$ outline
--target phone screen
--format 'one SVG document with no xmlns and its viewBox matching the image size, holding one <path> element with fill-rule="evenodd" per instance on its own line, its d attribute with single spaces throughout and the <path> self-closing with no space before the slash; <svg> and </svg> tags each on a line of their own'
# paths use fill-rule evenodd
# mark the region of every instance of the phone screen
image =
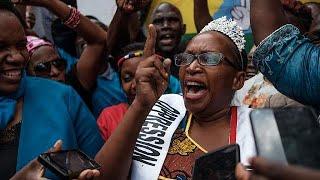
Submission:
<svg viewBox="0 0 320 180">
<path fill-rule="evenodd" d="M 257 149 L 258 155 L 270 160 L 277 161 L 281 163 L 286 163 L 320 169 L 320 129 L 316 114 L 311 109 L 307 108 L 282 108 L 280 109 L 261 109 L 253 110 L 250 115 L 253 130 Z"/>
<path fill-rule="evenodd" d="M 79 150 L 68 150 L 64 151 L 50 153 L 46 153 L 42 154 L 38 157 L 38 159 L 43 165 L 51 170 L 62 178 L 65 179 L 74 178 L 78 177 L 81 172 L 86 169 L 99 169 L 100 165 L 98 164 L 92 159 Z"/>
<path fill-rule="evenodd" d="M 216 151 L 208 153 L 202 156 L 196 160 L 193 173 L 193 180 L 228 180 L 234 180 L 235 178 L 235 168 L 238 162 L 240 162 L 240 153 L 239 146 L 236 144 L 232 144 L 234 145 L 229 145 L 222 148 Z"/>
<path fill-rule="evenodd" d="M 64 151 L 66 152 L 57 153 L 53 153 L 49 154 L 50 160 L 54 163 L 55 163 L 60 167 L 69 173 L 82 171 L 83 170 L 90 167 L 93 167 L 93 164 L 85 157 L 81 154 L 80 154 L 76 151 Z"/>
<path fill-rule="evenodd" d="M 310 109 L 304 108 L 290 108 L 286 109 L 275 109 L 273 110 L 283 146 L 284 151 L 288 162 L 291 164 L 296 164 L 309 167 L 314 168 L 320 169 L 320 131 L 319 124 L 315 115 Z"/>
</svg>

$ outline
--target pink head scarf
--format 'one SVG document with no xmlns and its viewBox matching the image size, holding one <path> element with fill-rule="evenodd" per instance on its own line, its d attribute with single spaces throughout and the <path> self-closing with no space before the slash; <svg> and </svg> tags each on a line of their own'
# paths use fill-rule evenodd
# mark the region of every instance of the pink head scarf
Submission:
<svg viewBox="0 0 320 180">
<path fill-rule="evenodd" d="M 52 47 L 53 45 L 51 43 L 37 37 L 33 36 L 27 36 L 27 48 L 28 52 L 30 55 L 38 48 L 42 46 L 50 46 Z"/>
</svg>

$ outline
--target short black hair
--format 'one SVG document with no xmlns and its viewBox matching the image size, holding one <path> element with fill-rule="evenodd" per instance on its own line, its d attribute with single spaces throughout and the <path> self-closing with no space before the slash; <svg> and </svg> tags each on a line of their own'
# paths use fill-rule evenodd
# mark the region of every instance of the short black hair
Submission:
<svg viewBox="0 0 320 180">
<path fill-rule="evenodd" d="M 153 13 L 151 14 L 154 14 L 161 5 L 168 5 L 172 7 L 176 10 L 177 10 L 178 14 L 179 12 L 179 16 L 180 16 L 182 21 L 183 21 L 182 14 L 179 8 L 173 4 L 169 2 L 162 2 L 158 4 L 155 8 Z"/>
<path fill-rule="evenodd" d="M 132 52 L 142 50 L 144 49 L 144 43 L 142 42 L 136 42 L 131 44 L 130 44 L 124 47 L 120 50 L 119 57 L 122 57 Z"/>
<path fill-rule="evenodd" d="M 27 26 L 27 25 L 21 14 L 19 12 L 14 6 L 12 2 L 9 0 L 0 0 L 0 11 L 8 11 L 14 14 L 19 20 L 23 27 L 24 28 L 28 27 Z"/>
</svg>

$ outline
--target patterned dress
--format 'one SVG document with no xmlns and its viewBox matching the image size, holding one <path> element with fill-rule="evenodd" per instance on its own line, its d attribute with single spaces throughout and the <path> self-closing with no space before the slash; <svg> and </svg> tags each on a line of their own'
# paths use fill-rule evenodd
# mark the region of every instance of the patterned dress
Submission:
<svg viewBox="0 0 320 180">
<path fill-rule="evenodd" d="M 197 158 L 204 154 L 204 152 L 199 149 L 186 135 L 184 129 L 178 129 L 173 136 L 170 148 L 169 149 L 168 153 L 161 171 L 159 179 L 176 179 L 180 180 L 191 179 L 192 177 L 192 172 L 194 163 Z"/>
<path fill-rule="evenodd" d="M 191 123 L 192 115 L 189 117 L 185 128 L 178 128 L 173 135 L 169 149 L 158 179 L 165 180 L 170 180 L 174 179 L 181 180 L 187 180 L 192 179 L 193 169 L 196 159 L 203 155 L 207 153 L 207 151 L 193 140 L 188 133 L 189 129 Z M 250 108 L 240 107 L 232 107 L 231 110 L 230 129 L 229 140 L 229 144 L 237 143 L 240 147 L 241 163 L 248 165 L 247 159 L 256 155 L 255 149 L 255 145 L 252 132 L 251 125 L 249 118 Z"/>
</svg>

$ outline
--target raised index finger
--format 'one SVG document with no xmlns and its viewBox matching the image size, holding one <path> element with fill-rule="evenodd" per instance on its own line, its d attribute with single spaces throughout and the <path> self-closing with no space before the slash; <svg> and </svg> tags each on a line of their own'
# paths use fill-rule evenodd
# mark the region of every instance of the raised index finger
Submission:
<svg viewBox="0 0 320 180">
<path fill-rule="evenodd" d="M 155 52 L 156 36 L 157 36 L 156 31 L 156 30 L 153 24 L 150 24 L 148 27 L 148 34 L 144 49 L 144 56 L 145 58 L 148 57 L 152 56 Z"/>
</svg>

